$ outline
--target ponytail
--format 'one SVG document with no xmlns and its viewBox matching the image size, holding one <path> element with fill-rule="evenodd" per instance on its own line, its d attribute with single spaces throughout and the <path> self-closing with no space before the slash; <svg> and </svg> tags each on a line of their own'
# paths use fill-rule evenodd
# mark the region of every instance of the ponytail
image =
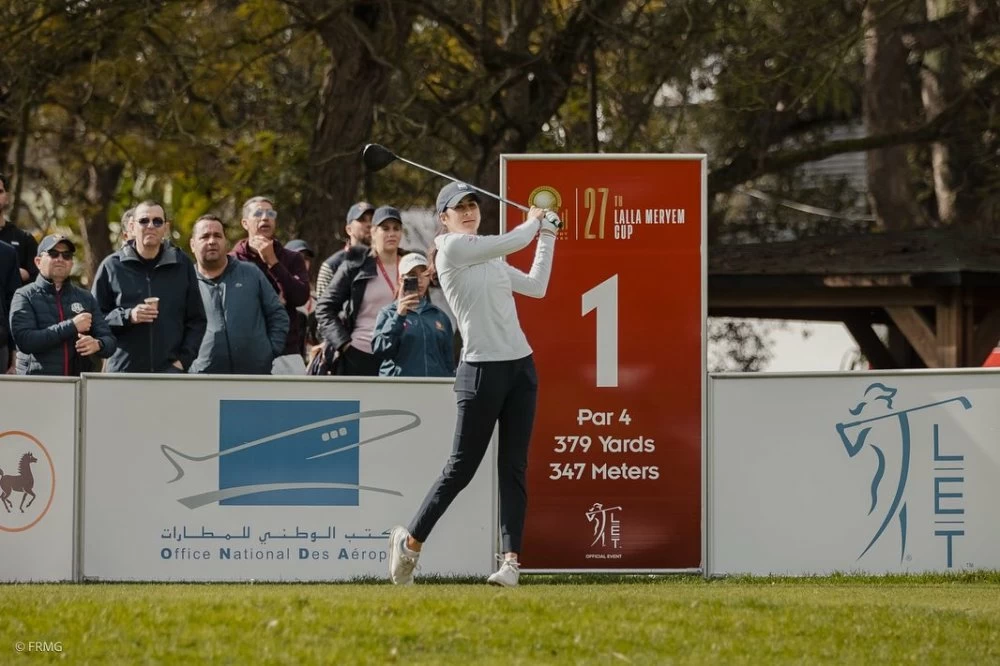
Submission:
<svg viewBox="0 0 1000 666">
<path fill-rule="evenodd" d="M 440 287 L 436 266 L 436 257 L 438 250 L 436 243 L 433 239 L 425 254 L 428 261 L 427 273 L 430 280 L 431 286 Z M 440 236 L 448 233 L 447 229 L 443 224 L 439 224 L 438 228 L 435 235 L 435 239 Z"/>
</svg>

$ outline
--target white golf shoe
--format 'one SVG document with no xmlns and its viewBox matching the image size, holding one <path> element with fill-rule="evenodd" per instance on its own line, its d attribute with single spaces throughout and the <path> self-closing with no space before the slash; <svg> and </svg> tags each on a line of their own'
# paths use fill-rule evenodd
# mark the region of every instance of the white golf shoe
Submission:
<svg viewBox="0 0 1000 666">
<path fill-rule="evenodd" d="M 519 580 L 519 562 L 516 560 L 502 559 L 502 563 L 498 571 L 490 575 L 487 580 L 489 584 L 507 587 L 517 587 Z"/>
<path fill-rule="evenodd" d="M 414 584 L 413 573 L 416 567 L 419 554 L 406 548 L 406 542 L 409 534 L 406 528 L 397 525 L 390 531 L 389 546 L 389 558 L 390 580 L 397 585 L 410 585 Z"/>
</svg>

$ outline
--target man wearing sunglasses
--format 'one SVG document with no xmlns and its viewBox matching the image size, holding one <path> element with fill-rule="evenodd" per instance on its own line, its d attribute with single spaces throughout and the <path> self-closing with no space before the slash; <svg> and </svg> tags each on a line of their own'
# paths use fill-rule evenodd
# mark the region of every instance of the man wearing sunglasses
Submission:
<svg viewBox="0 0 1000 666">
<path fill-rule="evenodd" d="M 296 314 L 296 309 L 306 304 L 310 297 L 310 283 L 305 261 L 301 254 L 284 248 L 275 238 L 277 223 L 277 214 L 272 201 L 265 197 L 255 196 L 244 203 L 242 211 L 242 225 L 249 237 L 238 242 L 229 254 L 240 260 L 255 264 L 264 274 L 277 293 L 289 317 L 290 324 L 282 356 L 275 359 L 272 374 L 305 374 L 305 364 L 301 352 L 304 332 Z"/>
<path fill-rule="evenodd" d="M 107 358 L 116 350 L 116 342 L 92 294 L 69 281 L 76 246 L 63 235 L 49 235 L 39 244 L 35 264 L 39 273 L 34 282 L 19 289 L 15 294 L 11 309 L 10 321 L 12 334 L 17 347 L 16 374 L 30 375 L 78 376 L 82 372 L 96 369 L 92 362 L 94 357 Z"/>
<path fill-rule="evenodd" d="M 132 221 L 132 239 L 102 262 L 95 278 L 93 292 L 107 321 L 118 340 L 118 348 L 107 364 L 107 372 L 154 373 L 186 373 L 198 353 L 208 324 L 193 263 L 180 249 L 163 242 L 170 230 L 163 209 L 156 201 L 143 201 L 134 210 Z"/>
</svg>

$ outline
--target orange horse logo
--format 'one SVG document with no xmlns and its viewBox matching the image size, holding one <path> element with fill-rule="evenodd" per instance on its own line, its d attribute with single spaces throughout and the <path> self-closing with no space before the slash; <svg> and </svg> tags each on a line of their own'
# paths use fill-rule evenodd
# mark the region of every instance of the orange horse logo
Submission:
<svg viewBox="0 0 1000 666">
<path fill-rule="evenodd" d="M 34 483 L 34 478 L 31 471 L 31 464 L 39 462 L 32 453 L 28 452 L 22 455 L 18 464 L 18 475 L 5 474 L 0 468 L 0 500 L 9 514 L 12 510 L 12 503 L 9 498 L 13 492 L 21 492 L 22 496 L 19 508 L 21 513 L 33 503 L 36 497 L 33 491 Z M 25 501 L 30 496 L 26 508 Z"/>
<path fill-rule="evenodd" d="M 56 471 L 54 461 L 48 450 L 38 438 L 27 432 L 14 430 L 0 431 L 0 505 L 0 533 L 29 531 L 46 516 L 54 501 L 56 486 Z"/>
</svg>

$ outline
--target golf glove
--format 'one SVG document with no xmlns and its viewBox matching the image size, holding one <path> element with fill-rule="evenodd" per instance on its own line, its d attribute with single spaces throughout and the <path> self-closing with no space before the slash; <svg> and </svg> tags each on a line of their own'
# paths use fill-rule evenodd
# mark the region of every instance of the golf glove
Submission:
<svg viewBox="0 0 1000 666">
<path fill-rule="evenodd" d="M 562 222 L 556 213 L 552 211 L 546 211 L 541 219 L 541 229 L 550 231 L 553 233 L 557 234 L 562 227 Z"/>
</svg>

